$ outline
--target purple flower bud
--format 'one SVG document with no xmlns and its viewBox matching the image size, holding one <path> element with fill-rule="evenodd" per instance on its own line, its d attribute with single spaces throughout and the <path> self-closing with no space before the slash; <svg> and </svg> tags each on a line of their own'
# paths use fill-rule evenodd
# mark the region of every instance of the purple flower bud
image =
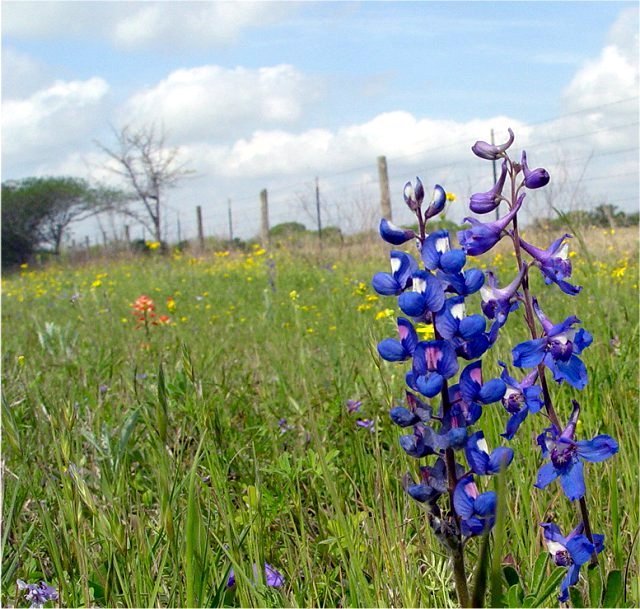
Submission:
<svg viewBox="0 0 640 609">
<path fill-rule="evenodd" d="M 507 174 L 507 163 L 505 159 L 502 164 L 502 169 L 500 177 L 492 189 L 484 193 L 476 193 L 471 196 L 470 205 L 470 209 L 475 213 L 483 214 L 491 212 L 500 204 L 502 192 Z"/>
<path fill-rule="evenodd" d="M 379 232 L 383 240 L 393 245 L 400 245 L 416 237 L 414 231 L 400 228 L 384 218 L 380 221 Z"/>
<path fill-rule="evenodd" d="M 527 163 L 526 153 L 524 150 L 522 153 L 521 163 L 525 177 L 524 182 L 525 186 L 530 189 L 535 189 L 543 187 L 550 181 L 550 177 L 547 171 L 542 168 L 537 168 L 533 170 L 530 170 Z"/>
<path fill-rule="evenodd" d="M 406 183 L 403 190 L 403 194 L 405 202 L 410 209 L 415 212 L 421 207 L 424 197 L 424 188 L 420 179 L 417 176 L 415 189 L 410 181 Z"/>
<path fill-rule="evenodd" d="M 428 219 L 440 213 L 444 209 L 446 201 L 446 193 L 444 189 L 439 185 L 435 185 L 431 201 L 425 213 L 425 219 Z"/>
<path fill-rule="evenodd" d="M 472 151 L 479 157 L 488 160 L 495 160 L 504 155 L 505 150 L 510 147 L 514 140 L 514 132 L 509 128 L 509 137 L 508 141 L 500 145 L 495 145 L 482 141 L 477 141 L 472 147 Z"/>
</svg>

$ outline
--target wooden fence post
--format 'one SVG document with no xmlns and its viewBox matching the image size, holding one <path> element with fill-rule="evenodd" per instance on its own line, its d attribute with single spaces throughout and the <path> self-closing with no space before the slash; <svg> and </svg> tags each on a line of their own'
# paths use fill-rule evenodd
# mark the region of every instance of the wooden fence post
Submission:
<svg viewBox="0 0 640 609">
<path fill-rule="evenodd" d="M 198 205 L 196 208 L 197 216 L 197 224 L 198 236 L 199 246 L 202 251 L 204 248 L 204 237 L 202 217 L 202 213 L 201 206 Z"/>
<path fill-rule="evenodd" d="M 268 198 L 267 189 L 263 189 L 260 193 L 261 211 L 261 239 L 263 247 L 267 247 L 269 243 L 269 225 L 268 202 Z"/>
<path fill-rule="evenodd" d="M 390 221 L 392 220 L 390 190 L 386 157 L 384 156 L 379 156 L 377 160 L 381 197 L 381 209 L 382 217 Z"/>
</svg>

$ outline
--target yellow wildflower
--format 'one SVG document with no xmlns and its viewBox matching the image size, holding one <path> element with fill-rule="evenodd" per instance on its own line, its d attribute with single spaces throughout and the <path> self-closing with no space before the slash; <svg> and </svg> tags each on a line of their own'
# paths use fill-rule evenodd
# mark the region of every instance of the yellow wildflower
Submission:
<svg viewBox="0 0 640 609">
<path fill-rule="evenodd" d="M 388 308 L 377 312 L 375 318 L 377 320 L 389 318 L 394 316 L 395 312 L 393 309 Z"/>
<path fill-rule="evenodd" d="M 418 323 L 415 327 L 417 333 L 422 340 L 431 340 L 435 339 L 435 332 L 433 324 Z"/>
</svg>

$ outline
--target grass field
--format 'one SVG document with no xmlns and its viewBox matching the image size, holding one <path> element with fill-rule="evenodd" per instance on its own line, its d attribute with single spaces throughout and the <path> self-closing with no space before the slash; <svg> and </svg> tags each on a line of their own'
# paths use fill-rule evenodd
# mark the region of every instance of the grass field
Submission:
<svg viewBox="0 0 640 609">
<path fill-rule="evenodd" d="M 200 257 L 183 254 L 98 261 L 75 267 L 25 268 L 3 280 L 2 335 L 2 605 L 24 605 L 15 582 L 45 580 L 59 590 L 61 606 L 284 606 L 451 607 L 457 603 L 448 563 L 419 508 L 401 489 L 400 477 L 418 467 L 398 446 L 399 431 L 386 413 L 402 400 L 405 366 L 381 362 L 374 348 L 381 339 L 395 335 L 395 299 L 378 297 L 369 286 L 374 271 L 388 270 L 387 248 L 376 243 L 323 249 L 208 253 Z M 627 605 L 640 607 L 637 537 L 639 527 L 638 372 L 638 231 L 595 231 L 572 241 L 575 282 L 585 287 L 574 299 L 536 281 L 533 286 L 547 315 L 556 323 L 575 313 L 595 338 L 583 355 L 591 379 L 583 392 L 553 384 L 557 411 L 565 421 L 574 397 L 583 405 L 578 435 L 584 439 L 606 432 L 618 440 L 621 451 L 606 463 L 586 465 L 587 497 L 593 529 L 606 536 L 602 570 L 619 569 L 625 574 Z M 544 425 L 540 417 L 530 416 L 511 445 L 517 454 L 507 474 L 507 541 L 505 558 L 529 587 L 537 557 L 546 552 L 538 523 L 553 519 L 567 532 L 580 518 L 555 482 L 543 491 L 532 488 L 541 459 L 534 440 Z M 485 375 L 498 374 L 497 358 L 510 362 L 510 348 L 527 338 L 522 324 L 510 323 L 485 361 Z M 507 414 L 498 403 L 485 409 L 483 428 L 490 446 L 501 444 Z M 157 315 L 168 315 L 170 322 L 144 327 L 132 313 L 132 304 L 143 293 L 155 301 Z M 496 268 L 504 284 L 513 278 L 514 262 L 506 251 L 477 263 Z M 283 587 L 266 587 L 260 568 L 257 582 L 251 566 L 267 563 L 284 575 Z M 361 413 L 348 413 L 346 400 L 361 400 Z M 238 584 L 228 591 L 225 583 L 232 567 Z M 468 545 L 470 565 L 480 545 L 473 539 Z M 374 421 L 373 429 L 356 424 L 358 418 Z M 544 603 L 558 606 L 554 588 Z"/>
</svg>

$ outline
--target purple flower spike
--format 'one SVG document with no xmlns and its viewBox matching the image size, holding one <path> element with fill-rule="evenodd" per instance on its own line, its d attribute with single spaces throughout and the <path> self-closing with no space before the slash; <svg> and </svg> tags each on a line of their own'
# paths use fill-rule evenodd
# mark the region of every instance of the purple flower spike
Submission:
<svg viewBox="0 0 640 609">
<path fill-rule="evenodd" d="M 573 441 L 580 408 L 579 403 L 573 400 L 574 409 L 567 425 L 561 433 L 555 426 L 549 427 L 538 437 L 537 442 L 541 448 L 543 457 L 550 457 L 550 462 L 542 466 L 539 470 L 535 487 L 543 489 L 556 479 L 560 477 L 560 484 L 565 494 L 571 502 L 584 496 L 585 488 L 583 473 L 583 461 L 600 462 L 609 458 L 618 452 L 618 444 L 614 439 L 605 434 L 599 435 L 590 440 Z"/>
<path fill-rule="evenodd" d="M 505 151 L 512 145 L 515 137 L 513 131 L 508 127 L 509 138 L 508 141 L 500 145 L 495 145 L 482 141 L 477 141 L 471 148 L 474 154 L 479 157 L 488 160 L 495 160 L 503 156 Z"/>
<path fill-rule="evenodd" d="M 525 177 L 524 182 L 525 186 L 530 189 L 535 189 L 543 187 L 550 181 L 550 177 L 547 171 L 541 167 L 530 171 L 527 162 L 526 152 L 522 151 L 521 163 Z"/>
<path fill-rule="evenodd" d="M 510 312 L 514 311 L 518 307 L 517 296 L 517 290 L 520 286 L 527 267 L 523 264 L 519 274 L 513 279 L 511 283 L 504 288 L 499 289 L 497 279 L 491 270 L 486 272 L 487 280 L 480 289 L 482 301 L 481 305 L 483 312 L 488 319 L 496 319 L 505 322 Z"/>
<path fill-rule="evenodd" d="M 416 237 L 414 231 L 400 228 L 384 218 L 380 221 L 379 232 L 383 240 L 393 245 L 400 245 Z"/>
<path fill-rule="evenodd" d="M 557 599 L 561 602 L 566 602 L 569 598 L 568 588 L 578 583 L 580 567 L 589 560 L 594 551 L 599 554 L 604 548 L 604 536 L 600 534 L 593 534 L 593 545 L 586 536 L 582 534 L 584 527 L 582 522 L 566 537 L 562 536 L 561 531 L 555 523 L 540 523 L 544 530 L 544 535 L 548 550 L 556 566 L 568 567 L 567 573 L 560 585 L 560 593 Z"/>
<path fill-rule="evenodd" d="M 405 289 L 411 285 L 411 275 L 419 269 L 413 257 L 404 252 L 394 250 L 390 252 L 391 274 L 379 272 L 375 274 L 372 280 L 372 285 L 375 291 L 382 295 L 398 295 Z"/>
<path fill-rule="evenodd" d="M 560 287 L 562 291 L 569 295 L 576 295 L 583 289 L 579 286 L 574 286 L 563 280 L 571 276 L 572 270 L 572 266 L 568 254 L 568 244 L 563 241 L 573 236 L 566 234 L 555 241 L 545 250 L 540 249 L 520 239 L 520 244 L 522 248 L 534 258 L 535 265 L 539 268 L 543 275 L 546 285 L 554 282 Z"/>
<path fill-rule="evenodd" d="M 439 185 L 435 185 L 431 201 L 425 212 L 425 221 L 433 217 L 442 212 L 445 206 L 446 200 L 446 193 L 444 189 Z"/>
<path fill-rule="evenodd" d="M 403 190 L 403 194 L 405 202 L 411 211 L 415 212 L 420 209 L 421 206 L 424 199 L 424 188 L 420 179 L 417 176 L 415 189 L 410 181 L 406 183 Z"/>
<path fill-rule="evenodd" d="M 483 223 L 474 218 L 468 217 L 463 220 L 469 223 L 473 226 L 469 229 L 458 232 L 458 239 L 461 246 L 468 255 L 477 256 L 489 251 L 502 238 L 504 229 L 513 219 L 518 212 L 526 194 L 522 193 L 518 198 L 515 205 L 505 216 L 498 220 L 493 222 Z"/>
<path fill-rule="evenodd" d="M 488 213 L 496 209 L 502 200 L 502 192 L 505 182 L 507 174 L 507 161 L 503 160 L 501 174 L 498 180 L 492 189 L 484 193 L 477 193 L 472 195 L 470 201 L 470 208 L 474 213 L 483 214 Z"/>
</svg>

